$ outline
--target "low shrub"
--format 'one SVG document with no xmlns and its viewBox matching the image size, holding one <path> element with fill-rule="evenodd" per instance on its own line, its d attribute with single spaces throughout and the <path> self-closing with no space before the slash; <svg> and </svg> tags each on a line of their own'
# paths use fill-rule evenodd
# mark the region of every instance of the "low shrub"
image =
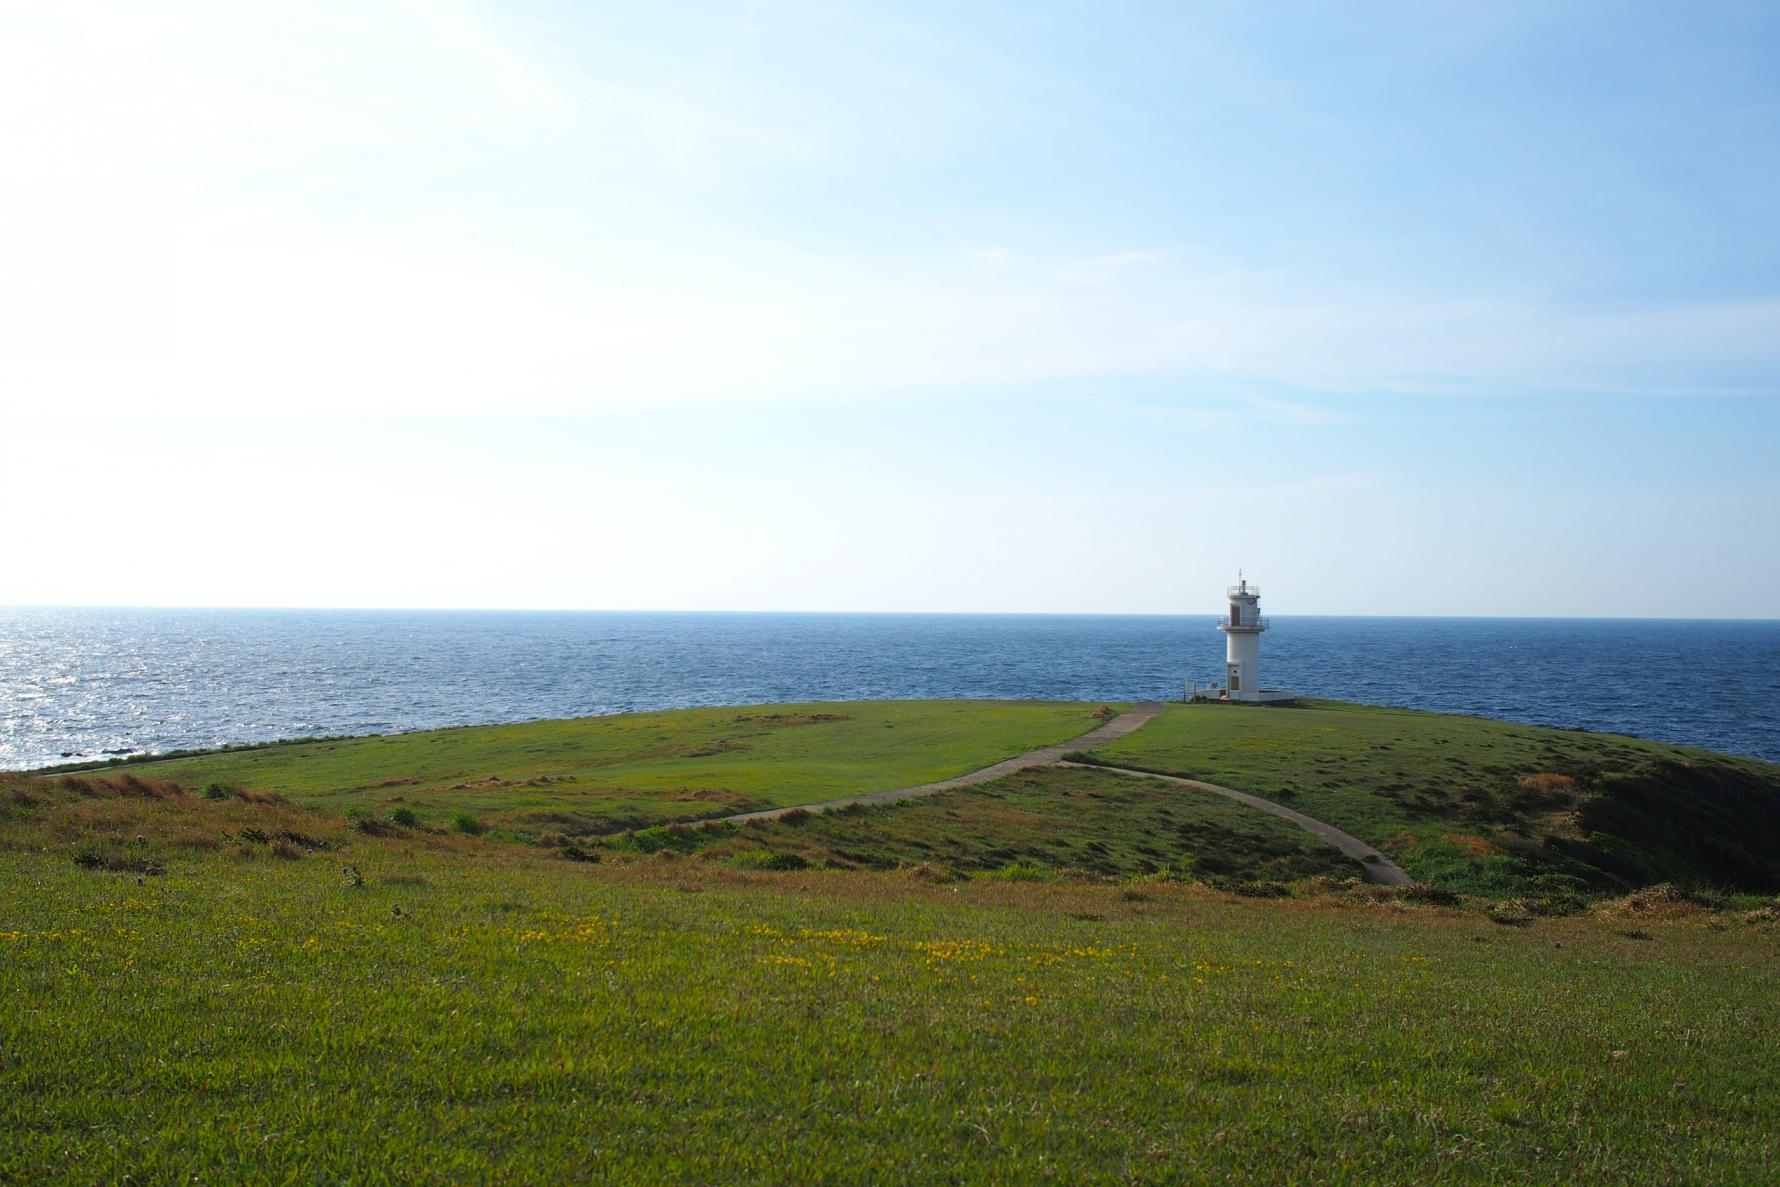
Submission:
<svg viewBox="0 0 1780 1187">
<path fill-rule="evenodd" d="M 1535 914 L 1524 900 L 1516 899 L 1492 905 L 1487 912 L 1488 918 L 1494 922 L 1506 926 L 1525 927 L 1535 919 Z"/>
<path fill-rule="evenodd" d="M 1665 916 L 1692 914 L 1701 910 L 1720 910 L 1729 904 L 1727 896 L 1714 891 L 1668 883 L 1658 883 L 1635 891 L 1620 898 L 1600 904 L 1600 910 L 1609 915 L 1642 915 Z"/>
<path fill-rule="evenodd" d="M 741 869 L 776 871 L 790 871 L 808 868 L 809 863 L 801 854 L 781 853 L 763 849 L 737 851 L 729 860 L 731 865 Z"/>
<path fill-rule="evenodd" d="M 1283 898 L 1292 896 L 1292 888 L 1285 882 L 1256 880 L 1215 876 L 1205 879 L 1206 884 L 1217 890 L 1250 898 Z"/>
<path fill-rule="evenodd" d="M 453 817 L 451 823 L 453 829 L 458 832 L 473 836 L 480 836 L 487 831 L 486 826 L 474 816 L 466 811 L 459 811 Z M 407 811 L 405 808 L 397 811 Z"/>
<path fill-rule="evenodd" d="M 688 854 L 714 843 L 719 839 L 718 831 L 691 827 L 684 824 L 672 824 L 655 826 L 623 833 L 608 842 L 612 848 L 634 852 Z"/>
<path fill-rule="evenodd" d="M 188 793 L 176 782 L 141 778 L 130 771 L 119 774 L 104 774 L 87 777 L 68 775 L 59 778 L 55 785 L 63 790 L 84 798 L 131 798 L 164 800 L 182 798 Z"/>
<path fill-rule="evenodd" d="M 21 783 L 9 783 L 6 789 L 6 800 L 14 806 L 27 809 L 39 806 L 43 801 Z"/>
<path fill-rule="evenodd" d="M 391 823 L 404 828 L 417 828 L 420 824 L 419 816 L 412 808 L 398 807 L 388 812 L 388 818 Z M 475 825 L 474 818 L 467 813 L 460 812 L 454 819 L 454 826 L 465 832 L 478 833 L 482 830 L 479 824 L 474 828 L 463 828 L 460 822 L 468 819 Z"/>
<path fill-rule="evenodd" d="M 81 868 L 92 869 L 105 869 L 109 861 L 109 853 L 104 847 L 95 842 L 87 842 L 77 847 L 72 856 L 73 863 Z"/>
<path fill-rule="evenodd" d="M 146 856 L 131 855 L 97 841 L 87 841 L 78 846 L 72 855 L 73 863 L 84 869 L 145 875 L 164 875 L 168 868 L 163 864 Z"/>
<path fill-rule="evenodd" d="M 564 839 L 560 845 L 560 852 L 562 857 L 568 860 L 587 863 L 598 863 L 601 859 L 600 855 L 596 852 L 583 847 L 578 841 L 571 839 Z"/>
<path fill-rule="evenodd" d="M 1589 897 L 1571 892 L 1558 892 L 1553 894 L 1538 895 L 1520 900 L 1532 914 L 1543 917 L 1562 917 L 1584 914 L 1591 906 L 1593 901 Z"/>
</svg>

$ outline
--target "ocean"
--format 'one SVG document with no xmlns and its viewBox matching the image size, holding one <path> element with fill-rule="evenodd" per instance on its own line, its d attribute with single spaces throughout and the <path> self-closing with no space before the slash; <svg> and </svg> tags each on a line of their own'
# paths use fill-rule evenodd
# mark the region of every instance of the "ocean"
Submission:
<svg viewBox="0 0 1780 1187">
<path fill-rule="evenodd" d="M 314 735 L 356 734 L 677 707 L 866 698 L 1164 699 L 1180 696 L 1184 681 L 1220 678 L 1225 644 L 1212 615 L 1152 616 L 214 610 L 0 608 L 0 768 L 26 768 L 78 759 Z M 1308 695 L 1505 718 L 1529 723 L 1625 733 L 1780 761 L 1780 621 L 1300 617 L 1275 615 L 1261 645 L 1264 683 Z"/>
</svg>

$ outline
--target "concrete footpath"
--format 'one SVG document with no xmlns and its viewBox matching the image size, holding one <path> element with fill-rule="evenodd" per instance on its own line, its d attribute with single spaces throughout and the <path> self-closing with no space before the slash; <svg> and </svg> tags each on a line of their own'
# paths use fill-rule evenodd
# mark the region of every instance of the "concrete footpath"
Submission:
<svg viewBox="0 0 1780 1187">
<path fill-rule="evenodd" d="M 1415 880 L 1376 848 L 1328 824 L 1277 803 L 1244 792 L 1191 779 L 1126 768 L 1066 761 L 1065 754 L 1092 749 L 1126 736 L 1145 725 L 1162 710 L 1162 703 L 1144 702 L 1115 717 L 1090 732 L 1064 742 L 1037 749 L 960 776 L 936 782 L 818 802 L 735 814 L 720 819 L 736 824 L 778 818 L 792 812 L 826 812 L 855 805 L 882 805 L 982 783 L 1028 768 L 1057 765 L 1110 772 L 1124 776 L 1161 780 L 1200 791 L 1221 795 L 1294 823 L 1357 861 L 1367 879 L 1380 885 L 1411 886 Z"/>
</svg>

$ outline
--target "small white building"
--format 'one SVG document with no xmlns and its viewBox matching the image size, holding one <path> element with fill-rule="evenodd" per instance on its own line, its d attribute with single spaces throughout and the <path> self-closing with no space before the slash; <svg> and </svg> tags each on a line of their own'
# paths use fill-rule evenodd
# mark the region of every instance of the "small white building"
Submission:
<svg viewBox="0 0 1780 1187">
<path fill-rule="evenodd" d="M 1260 673 L 1260 635 L 1269 629 L 1270 622 L 1258 612 L 1259 587 L 1248 584 L 1239 574 L 1239 584 L 1228 588 L 1229 614 L 1219 620 L 1217 629 L 1225 634 L 1227 640 L 1225 677 L 1222 687 L 1215 683 L 1204 688 L 1194 684 L 1189 691 L 1189 699 L 1266 703 L 1290 702 L 1296 698 L 1292 692 L 1262 688 Z"/>
</svg>

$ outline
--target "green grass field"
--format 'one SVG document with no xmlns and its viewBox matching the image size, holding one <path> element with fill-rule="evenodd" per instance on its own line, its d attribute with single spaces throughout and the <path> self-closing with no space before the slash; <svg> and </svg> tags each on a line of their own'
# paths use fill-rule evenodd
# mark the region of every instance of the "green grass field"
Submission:
<svg viewBox="0 0 1780 1187">
<path fill-rule="evenodd" d="M 893 872 L 748 873 L 670 855 L 569 863 L 528 848 L 426 834 L 378 839 L 311 823 L 312 841 L 342 847 L 277 859 L 274 842 L 172 850 L 162 877 L 83 868 L 52 849 L 0 851 L 0 1180 L 37 1183 L 202 1180 L 405 1182 L 1230 1182 L 1767 1181 L 1780 1171 L 1780 1049 L 1772 1041 L 1780 944 L 1773 917 L 1710 914 L 1663 899 L 1517 930 L 1382 894 L 1246 901 L 1185 884 L 933 883 Z M 305 814 L 276 806 L 132 800 L 139 821 L 170 810 L 184 826 L 281 829 Z"/>
<path fill-rule="evenodd" d="M 1075 703 L 882 701 L 687 710 L 467 728 L 268 746 L 130 766 L 131 770 L 198 788 L 216 782 L 278 793 L 296 802 L 342 809 L 349 804 L 375 810 L 399 803 L 438 823 L 464 810 L 496 826 L 522 832 L 606 832 L 914 785 L 962 774 L 1025 751 L 1078 736 L 1095 727 L 1097 705 Z"/>
<path fill-rule="evenodd" d="M 1144 728 L 1093 753 L 1094 760 L 1198 778 L 1283 802 L 1379 846 L 1418 879 L 1457 890 L 1500 896 L 1544 892 L 1616 892 L 1661 881 L 1714 885 L 1763 893 L 1780 891 L 1780 767 L 1754 760 L 1614 735 L 1546 729 L 1494 720 L 1310 700 L 1290 709 L 1173 704 Z"/>
<path fill-rule="evenodd" d="M 952 703 L 716 710 L 280 746 L 65 776 L 0 776 L 0 1182 L 996 1182 L 1764 1182 L 1780 1177 L 1779 899 L 1660 886 L 1624 895 L 1612 880 L 1732 870 L 1773 807 L 1773 766 L 1613 738 L 1335 704 L 1289 709 L 1174 708 L 1101 756 L 1272 795 L 1386 846 L 1427 880 L 1495 895 L 1479 901 L 1360 884 L 1347 861 L 1283 822 L 1212 795 L 1090 769 L 1044 768 L 916 801 L 713 829 L 655 825 L 602 841 L 538 835 L 567 821 L 593 832 L 645 804 L 708 810 L 731 801 L 672 796 L 716 790 L 784 803 L 938 778 L 1090 729 L 1096 707 Z M 1596 854 L 1665 819 L 1671 833 L 1613 867 Z M 1553 913 L 1554 896 L 1500 903 L 1551 876 L 1589 887 Z M 471 810 L 499 828 L 479 837 L 452 830 L 448 813 Z"/>
</svg>

